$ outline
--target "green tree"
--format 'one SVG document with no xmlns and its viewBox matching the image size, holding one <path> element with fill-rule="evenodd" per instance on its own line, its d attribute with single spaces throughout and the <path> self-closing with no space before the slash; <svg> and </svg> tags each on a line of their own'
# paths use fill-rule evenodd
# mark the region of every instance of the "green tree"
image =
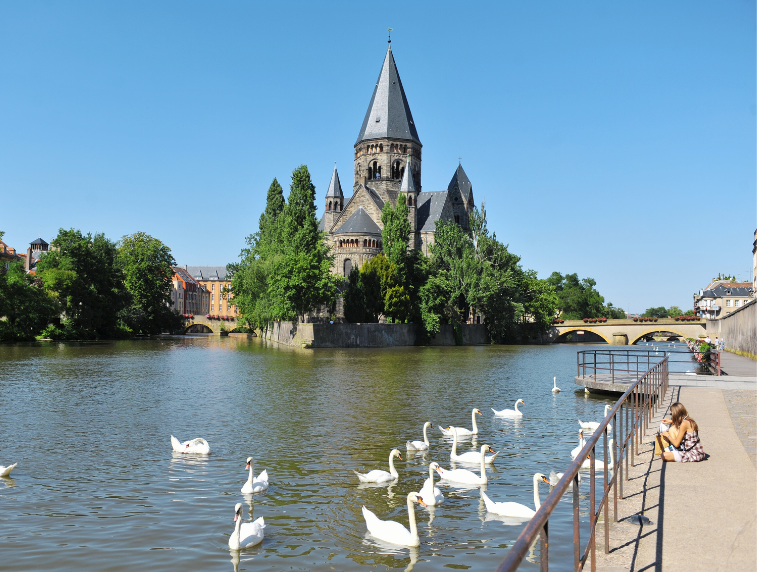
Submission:
<svg viewBox="0 0 757 572">
<path fill-rule="evenodd" d="M 0 341 L 10 341 L 33 340 L 52 321 L 56 319 L 56 309 L 54 303 L 44 290 L 41 282 L 33 276 L 26 274 L 23 262 L 18 261 L 10 264 L 6 272 L 0 272 Z"/>
<path fill-rule="evenodd" d="M 559 309 L 563 311 L 561 317 L 565 319 L 602 318 L 605 311 L 604 299 L 595 288 L 597 282 L 591 278 L 579 279 L 576 273 L 563 276 L 558 272 L 553 272 L 547 280 L 554 288 L 559 300 Z"/>
<path fill-rule="evenodd" d="M 169 248 L 159 240 L 143 232 L 123 236 L 118 245 L 118 260 L 125 277 L 124 284 L 131 297 L 131 302 L 122 315 L 126 324 L 134 333 L 157 334 L 163 331 L 173 331 L 180 328 L 181 320 L 177 313 L 170 308 L 173 270 L 176 263 Z"/>
<path fill-rule="evenodd" d="M 283 194 L 283 190 L 276 178 L 274 178 L 267 192 L 266 207 L 259 220 L 258 240 L 262 245 L 275 247 L 275 243 L 278 236 L 277 224 L 280 215 L 284 210 L 286 203 Z"/>
<path fill-rule="evenodd" d="M 667 316 L 673 318 L 682 316 L 683 314 L 682 310 L 679 307 L 675 306 L 671 306 L 667 311 Z"/>
<path fill-rule="evenodd" d="M 615 307 L 610 301 L 605 307 L 603 312 L 603 316 L 610 319 L 626 319 L 626 312 L 621 308 Z"/>
<path fill-rule="evenodd" d="M 390 263 L 395 265 L 398 276 L 399 283 L 405 286 L 408 276 L 408 249 L 411 227 L 408 216 L 408 209 L 404 195 L 400 195 L 397 205 L 394 209 L 389 202 L 385 203 L 381 216 L 381 221 L 383 225 L 382 236 L 383 250 Z"/>
<path fill-rule="evenodd" d="M 124 286 L 125 275 L 117 261 L 117 247 L 101 233 L 84 235 L 79 229 L 61 230 L 51 244 L 53 248 L 39 259 L 37 273 L 45 288 L 56 301 L 64 317 L 61 330 L 54 335 L 67 338 L 90 339 L 121 337 L 129 333 L 120 322 L 119 315 L 130 302 L 130 296 Z"/>
<path fill-rule="evenodd" d="M 357 267 L 353 267 L 350 273 L 348 288 L 344 295 L 344 317 L 347 322 L 352 323 L 361 323 L 366 321 L 366 304 L 365 293 L 362 282 L 362 274 Z"/>
<path fill-rule="evenodd" d="M 664 307 L 653 307 L 648 309 L 641 315 L 644 317 L 651 317 L 664 318 L 668 316 L 668 310 Z"/>
</svg>

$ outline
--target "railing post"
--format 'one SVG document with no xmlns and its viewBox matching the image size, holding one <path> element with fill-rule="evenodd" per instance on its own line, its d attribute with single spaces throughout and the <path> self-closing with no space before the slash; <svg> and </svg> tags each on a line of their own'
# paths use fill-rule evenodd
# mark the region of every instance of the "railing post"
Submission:
<svg viewBox="0 0 757 572">
<path fill-rule="evenodd" d="M 593 447 L 591 452 L 590 463 L 590 530 L 591 546 L 590 550 L 591 558 L 591 572 L 596 572 L 596 518 L 595 495 L 595 447 Z"/>
<path fill-rule="evenodd" d="M 544 525 L 544 526 L 541 532 L 540 568 L 540 572 L 548 572 L 548 554 L 549 550 L 548 527 L 548 520 Z"/>
<path fill-rule="evenodd" d="M 574 553 L 574 571 L 578 572 L 580 567 L 581 552 L 580 547 L 580 530 L 579 507 L 579 489 L 578 472 L 573 479 L 573 519 Z"/>
<path fill-rule="evenodd" d="M 618 479 L 617 477 L 622 457 L 620 455 L 620 449 L 618 446 L 618 421 L 620 416 L 616 413 L 613 420 L 613 451 L 617 449 L 618 455 L 615 456 L 616 460 L 613 468 L 614 476 L 613 480 L 614 498 L 614 521 L 618 523 L 617 512 L 618 490 Z"/>
<path fill-rule="evenodd" d="M 608 494 L 609 490 L 608 481 L 609 462 L 608 455 L 608 450 L 609 446 L 608 441 L 608 433 L 607 428 L 603 431 L 604 447 L 604 482 L 603 480 L 604 518 L 605 554 L 609 554 L 609 529 L 610 525 L 609 516 L 609 501 Z"/>
</svg>

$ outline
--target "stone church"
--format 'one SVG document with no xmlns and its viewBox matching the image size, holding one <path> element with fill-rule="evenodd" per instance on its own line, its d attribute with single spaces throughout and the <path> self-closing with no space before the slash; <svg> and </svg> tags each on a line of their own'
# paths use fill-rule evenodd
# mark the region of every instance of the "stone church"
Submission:
<svg viewBox="0 0 757 572">
<path fill-rule="evenodd" d="M 410 248 L 419 249 L 427 256 L 433 243 L 436 223 L 440 220 L 454 221 L 467 230 L 469 217 L 474 205 L 472 186 L 461 165 L 457 167 L 446 190 L 426 192 L 422 190 L 421 166 L 422 162 L 422 147 L 393 55 L 390 43 L 354 148 L 354 180 L 352 196 L 345 198 L 335 166 L 325 199 L 325 211 L 318 228 L 326 232 L 335 258 L 335 273 L 348 276 L 352 268 L 360 266 L 382 251 L 382 234 L 381 211 L 386 202 L 396 207 L 400 195 L 405 195 L 411 229 Z"/>
</svg>

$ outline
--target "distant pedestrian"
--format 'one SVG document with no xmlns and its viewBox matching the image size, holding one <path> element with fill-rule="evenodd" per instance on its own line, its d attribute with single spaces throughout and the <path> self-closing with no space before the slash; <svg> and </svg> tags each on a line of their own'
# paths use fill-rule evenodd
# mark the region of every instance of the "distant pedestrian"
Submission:
<svg viewBox="0 0 757 572">
<path fill-rule="evenodd" d="M 725 342 L 724 338 L 720 340 L 720 351 L 724 351 L 725 349 Z"/>
<path fill-rule="evenodd" d="M 711 345 L 711 339 L 708 334 L 703 341 L 709 345 L 710 343 Z"/>
<path fill-rule="evenodd" d="M 720 344 L 720 342 L 717 336 L 716 337 L 714 342 L 714 346 L 716 350 L 719 350 Z"/>
</svg>

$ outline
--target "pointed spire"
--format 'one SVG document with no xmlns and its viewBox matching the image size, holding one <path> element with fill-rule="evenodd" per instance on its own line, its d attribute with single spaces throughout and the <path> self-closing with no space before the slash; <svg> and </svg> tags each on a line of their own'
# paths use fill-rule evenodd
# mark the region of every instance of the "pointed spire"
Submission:
<svg viewBox="0 0 757 572">
<path fill-rule="evenodd" d="M 461 164 L 461 160 L 448 186 L 448 191 L 452 191 L 456 186 L 464 198 L 469 202 L 472 191 L 472 185 Z"/>
<path fill-rule="evenodd" d="M 336 166 L 336 162 L 334 168 L 334 169 L 326 197 L 328 198 L 333 197 L 343 198 L 343 194 Z"/>
<path fill-rule="evenodd" d="M 417 191 L 412 173 L 410 162 L 410 156 L 408 155 L 407 161 L 402 180 L 400 190 L 401 193 L 417 193 Z"/>
<path fill-rule="evenodd" d="M 394 59 L 390 43 L 367 111 L 357 140 L 356 144 L 364 140 L 383 138 L 392 138 L 412 140 L 420 144 L 418 135 Z"/>
</svg>

